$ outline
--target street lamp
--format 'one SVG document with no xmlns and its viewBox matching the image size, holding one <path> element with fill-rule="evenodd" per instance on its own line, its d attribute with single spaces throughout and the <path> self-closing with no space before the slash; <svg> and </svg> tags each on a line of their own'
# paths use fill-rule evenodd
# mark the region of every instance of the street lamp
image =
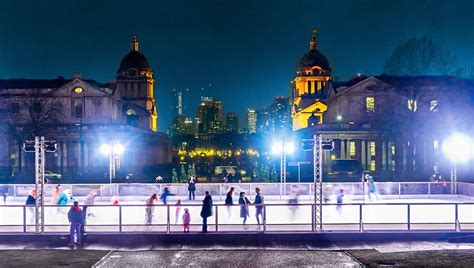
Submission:
<svg viewBox="0 0 474 268">
<path fill-rule="evenodd" d="M 113 140 L 107 143 L 103 143 L 100 148 L 100 152 L 104 155 L 109 157 L 109 177 L 111 188 L 112 186 L 112 182 L 115 180 L 116 176 L 116 172 L 119 167 L 120 159 L 120 155 L 122 155 L 125 149 L 125 148 L 119 141 Z"/>
<path fill-rule="evenodd" d="M 293 154 L 295 150 L 295 146 L 293 142 L 294 141 L 289 140 L 282 139 L 278 140 L 274 140 L 271 150 L 273 155 L 280 155 L 280 195 L 282 192 L 282 188 L 283 190 L 283 194 L 285 194 L 286 190 L 283 186 L 284 182 L 286 185 L 286 158 L 287 154 Z"/>
<path fill-rule="evenodd" d="M 457 192 L 457 187 L 453 187 L 457 182 L 457 164 L 467 162 L 472 156 L 474 143 L 469 137 L 464 134 L 460 133 L 455 133 L 446 139 L 443 143 L 442 149 L 444 153 L 451 162 L 451 193 Z"/>
</svg>

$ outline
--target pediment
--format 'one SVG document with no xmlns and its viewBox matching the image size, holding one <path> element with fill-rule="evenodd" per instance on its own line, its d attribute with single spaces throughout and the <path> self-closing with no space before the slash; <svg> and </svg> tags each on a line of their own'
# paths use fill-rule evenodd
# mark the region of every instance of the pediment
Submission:
<svg viewBox="0 0 474 268">
<path fill-rule="evenodd" d="M 74 79 L 58 88 L 53 90 L 52 94 L 57 97 L 66 96 L 71 96 L 75 95 L 77 96 L 81 95 L 89 97 L 94 96 L 110 96 L 113 90 L 109 88 L 102 88 L 80 79 Z M 74 91 L 77 88 L 81 88 L 82 92 L 78 93 Z"/>
</svg>

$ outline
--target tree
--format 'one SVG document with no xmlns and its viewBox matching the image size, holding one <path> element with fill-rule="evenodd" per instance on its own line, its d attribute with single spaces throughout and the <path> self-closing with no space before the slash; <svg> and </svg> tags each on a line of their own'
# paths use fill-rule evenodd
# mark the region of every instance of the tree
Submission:
<svg viewBox="0 0 474 268">
<path fill-rule="evenodd" d="M 188 167 L 188 173 L 189 177 L 193 177 L 196 178 L 196 175 L 195 164 L 190 164 Z"/>
<path fill-rule="evenodd" d="M 385 73 L 390 75 L 409 76 L 432 75 L 445 75 L 454 74 L 456 70 L 456 59 L 449 51 L 442 48 L 431 39 L 425 36 L 425 37 L 408 39 L 408 41 L 399 45 L 385 63 Z"/>
<path fill-rule="evenodd" d="M 177 172 L 175 168 L 173 168 L 172 173 L 172 182 L 174 183 L 178 183 L 180 182 L 179 179 Z"/>
<path fill-rule="evenodd" d="M 270 180 L 270 172 L 267 164 L 261 164 L 258 171 L 258 176 L 260 180 L 260 181 L 265 182 L 269 182 Z"/>
<path fill-rule="evenodd" d="M 187 171 L 186 173 L 185 165 L 181 165 L 180 179 L 179 177 L 180 182 L 187 182 L 188 178 Z"/>
<path fill-rule="evenodd" d="M 277 182 L 278 180 L 278 175 L 277 171 L 276 166 L 277 165 L 273 164 L 271 172 L 270 177 L 271 182 Z"/>
</svg>

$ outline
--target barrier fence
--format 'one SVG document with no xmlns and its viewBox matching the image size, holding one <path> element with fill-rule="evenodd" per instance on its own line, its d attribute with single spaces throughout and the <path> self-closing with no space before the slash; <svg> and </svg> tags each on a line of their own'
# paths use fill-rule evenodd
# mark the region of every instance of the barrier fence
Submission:
<svg viewBox="0 0 474 268">
<path fill-rule="evenodd" d="M 347 231 L 356 232 L 377 231 L 474 231 L 474 202 L 468 203 L 392 203 L 322 204 L 322 232 Z M 197 204 L 190 204 L 177 207 L 176 205 L 154 205 L 151 224 L 146 223 L 146 205 L 99 205 L 86 207 L 86 232 L 141 232 L 170 233 L 183 232 L 182 217 L 185 207 L 189 210 L 191 217 L 191 231 L 200 231 L 202 218 L 200 216 L 201 206 Z M 314 204 L 300 204 L 296 205 L 282 204 L 265 204 L 262 210 L 260 226 L 256 220 L 256 211 L 254 206 L 248 206 L 249 214 L 246 226 L 242 223 L 241 212 L 241 206 L 237 205 L 229 206 L 219 204 L 213 206 L 213 215 L 208 218 L 209 232 L 246 232 L 250 231 L 271 232 L 310 232 L 315 230 Z M 0 206 L 0 232 L 22 232 L 27 233 L 34 232 L 34 213 L 35 208 L 21 205 Z M 68 206 L 61 207 L 47 205 L 45 209 L 45 232 L 68 232 L 69 228 L 67 217 Z"/>
<path fill-rule="evenodd" d="M 188 184 L 134 184 L 67 184 L 61 185 L 61 190 L 70 189 L 74 197 L 84 197 L 92 190 L 96 191 L 99 200 L 106 200 L 115 195 L 122 197 L 134 197 L 138 196 L 145 197 L 149 196 L 154 193 L 160 194 L 165 186 L 170 187 L 172 193 L 181 196 L 188 196 Z M 312 199 L 314 195 L 314 183 L 288 183 L 284 184 L 276 183 L 196 183 L 196 195 L 203 196 L 205 191 L 209 191 L 215 200 L 224 200 L 227 192 L 230 187 L 234 187 L 236 192 L 254 193 L 254 189 L 259 186 L 264 195 L 282 198 L 296 192 L 303 199 Z M 383 196 L 390 196 L 394 198 L 401 198 L 412 195 L 423 195 L 429 198 L 433 195 L 439 195 L 454 194 L 474 197 L 474 184 L 462 182 L 455 183 L 419 182 L 376 182 L 377 194 Z M 339 189 L 343 189 L 346 194 L 355 196 L 367 193 L 367 185 L 364 187 L 361 182 L 349 183 L 333 183 L 325 182 L 323 185 L 323 194 L 330 195 L 335 195 Z M 8 195 L 15 200 L 25 199 L 34 185 L 26 184 L 4 185 L 0 186 L 8 186 Z M 51 196 L 53 189 L 56 185 L 50 184 L 45 185 L 45 192 L 46 198 Z"/>
</svg>

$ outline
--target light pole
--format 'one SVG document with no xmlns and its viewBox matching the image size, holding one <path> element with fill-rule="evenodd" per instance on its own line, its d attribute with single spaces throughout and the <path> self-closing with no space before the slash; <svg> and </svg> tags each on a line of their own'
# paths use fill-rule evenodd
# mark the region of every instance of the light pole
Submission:
<svg viewBox="0 0 474 268">
<path fill-rule="evenodd" d="M 472 157 L 473 147 L 474 143 L 469 137 L 464 134 L 459 133 L 455 133 L 448 137 L 443 143 L 442 149 L 445 154 L 450 161 L 451 167 L 450 177 L 451 181 L 451 194 L 457 194 L 457 164 L 467 162 Z"/>
<path fill-rule="evenodd" d="M 281 139 L 280 140 L 275 140 L 272 146 L 272 153 L 275 155 L 280 155 L 280 195 L 283 191 L 283 195 L 287 194 L 286 193 L 286 187 L 283 186 L 286 185 L 286 158 L 287 154 L 291 154 L 295 151 L 295 147 L 293 142 L 291 140 Z"/>
<path fill-rule="evenodd" d="M 116 172 L 119 168 L 120 159 L 120 155 L 122 155 L 124 151 L 124 146 L 118 141 L 114 140 L 110 141 L 110 142 L 102 144 L 100 148 L 101 153 L 109 157 L 109 181 L 111 189 L 111 192 L 113 189 L 112 184 L 113 182 L 116 178 Z"/>
</svg>

